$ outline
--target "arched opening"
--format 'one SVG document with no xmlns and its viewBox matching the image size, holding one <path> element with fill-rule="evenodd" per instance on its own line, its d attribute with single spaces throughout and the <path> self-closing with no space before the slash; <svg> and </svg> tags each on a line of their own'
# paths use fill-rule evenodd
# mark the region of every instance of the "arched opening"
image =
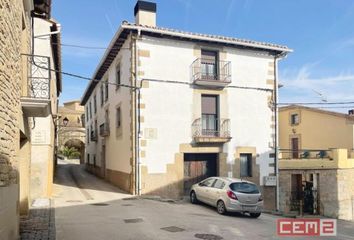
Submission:
<svg viewBox="0 0 354 240">
<path fill-rule="evenodd" d="M 64 143 L 64 147 L 71 148 L 75 148 L 79 154 L 73 154 L 73 157 L 78 156 L 78 157 L 80 160 L 80 164 L 82 164 L 84 163 L 85 145 L 81 140 L 77 139 L 69 139 Z"/>
</svg>

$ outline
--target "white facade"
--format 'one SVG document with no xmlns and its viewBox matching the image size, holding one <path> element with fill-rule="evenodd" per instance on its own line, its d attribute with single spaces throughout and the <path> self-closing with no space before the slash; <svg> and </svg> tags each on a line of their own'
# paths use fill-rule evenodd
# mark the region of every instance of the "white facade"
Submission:
<svg viewBox="0 0 354 240">
<path fill-rule="evenodd" d="M 255 182 L 260 185 L 266 200 L 272 205 L 275 200 L 275 187 L 264 186 L 263 178 L 275 175 L 274 168 L 275 119 L 272 106 L 275 95 L 276 77 L 275 61 L 292 50 L 282 46 L 223 37 L 180 32 L 175 30 L 159 28 L 151 25 L 151 12 L 154 6 L 151 2 L 137 9 L 137 24 L 123 22 L 108 48 L 93 77 L 100 81 L 90 83 L 83 96 L 82 101 L 88 116 L 86 125 L 87 133 L 94 129 L 97 120 L 97 129 L 105 121 L 108 110 L 109 136 L 103 135 L 96 140 L 87 139 L 86 161 L 88 169 L 103 177 L 127 191 L 139 194 L 149 194 L 173 197 L 181 197 L 188 187 L 192 162 L 205 164 L 198 178 L 214 175 L 234 177 L 240 177 L 241 167 L 241 155 L 246 154 L 249 174 L 247 179 Z M 225 128 L 221 124 L 217 126 L 215 135 L 211 135 L 198 137 L 195 133 L 196 120 L 202 118 L 202 96 L 216 96 L 215 116 L 218 122 L 231 123 Z M 196 70 L 195 61 L 206 56 L 206 50 L 215 54 L 214 63 L 218 79 L 213 79 L 211 85 L 206 85 L 203 79 L 198 84 L 192 76 Z M 109 91 L 107 102 L 100 106 L 101 88 L 107 79 Z M 116 65 L 120 65 L 120 84 L 125 84 L 116 91 L 117 78 Z M 228 81 L 220 80 L 226 64 Z M 149 11 L 146 19 L 140 17 L 139 11 Z M 120 128 L 116 110 L 121 107 Z M 94 112 L 94 95 L 97 100 L 97 113 Z M 120 48 L 117 55 L 114 50 Z"/>
</svg>

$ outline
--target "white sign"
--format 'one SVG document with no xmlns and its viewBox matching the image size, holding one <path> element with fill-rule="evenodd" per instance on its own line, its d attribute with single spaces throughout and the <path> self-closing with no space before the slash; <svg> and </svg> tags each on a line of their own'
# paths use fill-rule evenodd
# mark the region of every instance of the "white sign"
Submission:
<svg viewBox="0 0 354 240">
<path fill-rule="evenodd" d="M 46 142 L 46 137 L 47 131 L 45 130 L 37 130 L 32 132 L 32 144 L 45 144 Z"/>
<path fill-rule="evenodd" d="M 264 185 L 267 186 L 276 186 L 276 176 L 265 176 L 264 179 Z"/>
</svg>

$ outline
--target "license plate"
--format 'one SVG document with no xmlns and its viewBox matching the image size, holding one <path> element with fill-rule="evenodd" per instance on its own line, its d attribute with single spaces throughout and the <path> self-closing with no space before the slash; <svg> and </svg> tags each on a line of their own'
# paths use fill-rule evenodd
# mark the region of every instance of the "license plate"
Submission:
<svg viewBox="0 0 354 240">
<path fill-rule="evenodd" d="M 242 206 L 242 209 L 245 211 L 254 211 L 256 208 L 257 207 L 251 206 Z"/>
</svg>

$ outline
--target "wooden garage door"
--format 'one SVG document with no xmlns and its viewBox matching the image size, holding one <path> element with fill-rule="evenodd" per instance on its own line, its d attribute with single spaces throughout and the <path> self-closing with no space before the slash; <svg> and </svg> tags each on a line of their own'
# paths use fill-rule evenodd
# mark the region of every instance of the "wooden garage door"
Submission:
<svg viewBox="0 0 354 240">
<path fill-rule="evenodd" d="M 209 177 L 216 176 L 217 174 L 217 154 L 184 154 L 184 191 L 185 195 L 188 195 L 192 185 L 201 181 Z"/>
</svg>

